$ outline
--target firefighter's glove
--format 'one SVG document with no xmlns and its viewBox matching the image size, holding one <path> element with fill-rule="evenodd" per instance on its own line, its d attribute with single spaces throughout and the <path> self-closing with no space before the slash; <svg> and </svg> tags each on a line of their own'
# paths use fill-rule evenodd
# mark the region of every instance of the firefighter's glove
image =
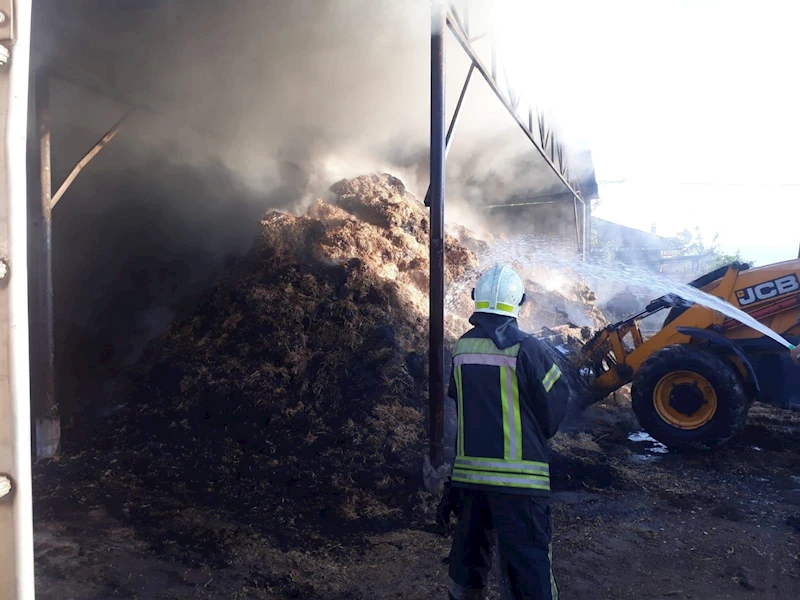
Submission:
<svg viewBox="0 0 800 600">
<path fill-rule="evenodd" d="M 439 527 L 444 527 L 450 523 L 451 514 L 457 516 L 458 510 L 458 489 L 451 486 L 450 482 L 444 483 L 444 489 L 437 508 L 436 515 L 436 522 Z"/>
</svg>

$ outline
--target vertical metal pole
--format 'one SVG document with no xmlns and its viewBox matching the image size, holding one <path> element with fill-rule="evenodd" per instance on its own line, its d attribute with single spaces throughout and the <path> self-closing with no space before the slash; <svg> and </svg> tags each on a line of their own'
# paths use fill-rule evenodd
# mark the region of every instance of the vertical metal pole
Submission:
<svg viewBox="0 0 800 600">
<path fill-rule="evenodd" d="M 35 460 L 51 458 L 60 451 L 60 421 L 55 393 L 53 283 L 52 273 L 51 164 L 50 86 L 46 71 L 37 73 L 35 90 L 37 127 L 39 137 L 40 201 L 38 255 L 38 334 L 35 347 L 36 365 L 38 369 L 37 378 L 41 386 L 34 400 L 35 436 Z"/>
<path fill-rule="evenodd" d="M 590 215 L 590 211 L 587 211 L 587 206 L 588 200 L 584 199 L 582 206 L 583 210 L 583 260 L 586 261 L 588 257 L 589 250 L 588 249 L 590 242 L 588 238 L 589 226 L 588 219 L 587 215 Z"/>
<path fill-rule="evenodd" d="M 574 215 L 576 235 L 576 250 L 580 253 L 582 249 L 581 234 L 581 226 L 579 221 L 579 217 L 577 204 L 577 200 L 573 194 L 573 201 Z"/>
<path fill-rule="evenodd" d="M 9 600 L 32 600 L 34 596 L 34 567 L 31 464 L 30 376 L 29 369 L 28 318 L 27 179 L 27 144 L 31 0 L 15 0 L 13 15 L 6 14 L 5 28 L 0 36 L 2 43 L 10 52 L 10 59 L 0 70 L 0 177 L 0 247 L 2 251 L 0 278 L 0 597 Z"/>
<path fill-rule="evenodd" d="M 429 362 L 430 458 L 433 468 L 441 466 L 444 461 L 444 248 L 445 152 L 445 37 L 446 15 L 441 0 L 433 0 L 432 5 L 431 53 L 430 182 L 430 287 Z"/>
</svg>

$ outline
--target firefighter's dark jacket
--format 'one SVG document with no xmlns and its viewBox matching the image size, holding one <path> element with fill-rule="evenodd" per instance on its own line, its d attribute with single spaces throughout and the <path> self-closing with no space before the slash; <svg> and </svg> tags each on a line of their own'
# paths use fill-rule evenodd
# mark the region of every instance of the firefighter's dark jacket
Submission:
<svg viewBox="0 0 800 600">
<path fill-rule="evenodd" d="M 541 342 L 520 330 L 516 318 L 476 312 L 469 321 L 473 326 L 458 342 L 455 352 L 473 353 L 454 358 L 448 393 L 456 402 L 459 411 L 455 462 L 451 483 L 455 487 L 543 496 L 550 495 L 547 440 L 555 435 L 567 411 L 569 399 L 568 383 Z"/>
</svg>

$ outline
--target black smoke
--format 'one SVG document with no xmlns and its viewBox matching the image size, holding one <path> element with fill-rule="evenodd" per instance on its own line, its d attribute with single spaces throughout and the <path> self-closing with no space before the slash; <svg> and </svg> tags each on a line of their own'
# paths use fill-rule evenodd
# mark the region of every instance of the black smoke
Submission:
<svg viewBox="0 0 800 600">
<path fill-rule="evenodd" d="M 398 176 L 421 198 L 428 184 L 429 0 L 236 0 L 159 0 L 112 2 L 101 0 L 42 0 L 35 5 L 32 63 L 51 72 L 54 190 L 93 143 L 125 113 L 134 110 L 125 128 L 84 171 L 53 211 L 53 230 L 59 396 L 76 411 L 108 402 L 107 383 L 135 362 L 144 345 L 194 306 L 200 296 L 251 243 L 261 214 L 270 209 L 301 212 L 339 178 L 385 170 Z M 448 162 L 449 215 L 457 217 L 462 205 L 479 206 L 522 194 L 546 193 L 558 184 L 482 82 L 474 84 Z M 448 48 L 448 92 L 451 109 L 467 67 L 463 56 L 451 39 Z M 481 212 L 474 221 L 490 226 L 491 220 Z"/>
</svg>

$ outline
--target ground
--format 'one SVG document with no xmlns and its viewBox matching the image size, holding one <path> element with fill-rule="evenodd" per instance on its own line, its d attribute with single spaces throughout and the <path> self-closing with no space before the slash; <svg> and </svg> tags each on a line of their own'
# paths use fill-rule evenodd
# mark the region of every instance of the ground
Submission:
<svg viewBox="0 0 800 600">
<path fill-rule="evenodd" d="M 685 455 L 669 453 L 640 434 L 625 393 L 592 407 L 553 441 L 555 571 L 563 599 L 791 599 L 800 597 L 800 415 L 755 405 L 744 432 L 713 452 Z M 75 477 L 76 464 L 86 469 L 85 457 L 69 457 L 37 467 L 35 528 L 37 599 L 48 600 L 123 598 L 154 599 L 359 599 L 388 598 L 427 599 L 444 598 L 450 533 L 436 530 L 430 512 L 402 527 L 324 536 L 306 544 L 289 542 L 278 532 L 264 531 L 219 509 L 162 498 L 139 497 L 111 498 L 99 503 L 82 488 L 92 477 Z M 500 598 L 495 588 L 489 597 Z"/>
</svg>

